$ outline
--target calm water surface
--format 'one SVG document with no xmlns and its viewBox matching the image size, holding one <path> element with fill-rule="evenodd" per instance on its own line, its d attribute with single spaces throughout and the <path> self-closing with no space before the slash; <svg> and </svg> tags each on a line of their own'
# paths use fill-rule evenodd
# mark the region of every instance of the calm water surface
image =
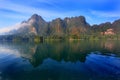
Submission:
<svg viewBox="0 0 120 80">
<path fill-rule="evenodd" d="M 78 42 L 46 42 L 38 44 L 24 42 L 22 43 L 4 42 L 0 43 L 0 80 L 120 80 L 120 41 L 80 41 Z"/>
</svg>

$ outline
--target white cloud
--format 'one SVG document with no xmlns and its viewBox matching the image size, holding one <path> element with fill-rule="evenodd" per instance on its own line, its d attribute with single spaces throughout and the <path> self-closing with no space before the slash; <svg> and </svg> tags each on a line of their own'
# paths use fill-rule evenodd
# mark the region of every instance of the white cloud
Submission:
<svg viewBox="0 0 120 80">
<path fill-rule="evenodd" d="M 12 30 L 15 30 L 21 27 L 20 24 L 21 23 L 18 23 L 12 26 L 5 27 L 0 29 L 0 34 L 2 34 L 8 32 Z"/>
<path fill-rule="evenodd" d="M 12 14 L 6 15 L 8 14 L 4 13 L 3 12 L 2 17 L 13 19 L 18 19 L 23 20 L 24 19 L 28 19 L 28 16 L 24 15 L 18 15 L 20 14 L 16 15 L 18 14 Z"/>
<path fill-rule="evenodd" d="M 60 12 L 58 11 L 47 10 L 40 8 L 36 8 L 28 6 L 21 5 L 13 3 L 6 1 L 7 2 L 0 3 L 0 9 L 4 9 L 13 11 L 18 12 L 24 14 L 31 15 L 35 13 L 36 13 L 42 16 L 42 17 L 50 19 L 51 18 L 61 17 L 70 16 L 80 13 L 79 14 L 81 13 L 77 11 Z M 12 18 L 13 17 L 14 18 L 18 17 L 16 18 L 24 17 L 26 16 L 21 16 L 19 17 L 15 15 L 13 15 L 9 14 L 11 15 L 1 14 L 7 17 L 11 17 Z M 50 3 L 52 2 L 40 0 L 41 1 Z"/>
<path fill-rule="evenodd" d="M 57 0 L 37 0 L 38 2 L 50 4 L 54 4 Z"/>
<path fill-rule="evenodd" d="M 106 17 L 110 18 L 115 17 L 120 17 L 120 11 L 118 10 L 112 12 L 108 12 L 98 11 L 93 11 L 95 10 L 91 11 L 92 14 L 97 16 L 100 17 Z"/>
<path fill-rule="evenodd" d="M 0 3 L 0 9 L 5 9 L 17 12 L 27 14 L 32 14 L 37 13 L 41 15 L 42 16 L 47 16 L 45 17 L 54 16 L 55 17 L 61 15 L 59 12 L 51 11 L 42 9 L 38 8 L 40 9 L 36 8 L 33 7 L 20 5 L 9 2 L 4 2 L 6 3 Z M 4 14 L 3 13 L 3 15 L 4 15 Z M 7 15 L 6 14 L 6 16 L 7 16 Z"/>
</svg>

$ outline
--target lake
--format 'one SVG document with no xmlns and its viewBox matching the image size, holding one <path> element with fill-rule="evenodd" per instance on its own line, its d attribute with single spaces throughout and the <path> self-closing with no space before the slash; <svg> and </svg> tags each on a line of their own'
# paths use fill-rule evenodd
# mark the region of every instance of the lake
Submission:
<svg viewBox="0 0 120 80">
<path fill-rule="evenodd" d="M 41 43 L 37 44 L 28 42 L 1 42 L 0 45 L 0 80 L 120 80 L 120 41 L 114 41 L 111 40 L 107 41 L 70 41 L 66 42 L 60 41 L 54 41 Z"/>
</svg>

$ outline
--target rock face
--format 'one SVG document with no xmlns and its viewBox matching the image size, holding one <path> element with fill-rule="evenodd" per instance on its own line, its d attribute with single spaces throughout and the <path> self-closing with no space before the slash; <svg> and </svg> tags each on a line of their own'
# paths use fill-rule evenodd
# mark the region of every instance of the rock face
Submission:
<svg viewBox="0 0 120 80">
<path fill-rule="evenodd" d="M 49 23 L 49 35 L 53 35 L 62 36 L 66 33 L 66 28 L 65 23 L 62 19 L 58 18 Z"/>
<path fill-rule="evenodd" d="M 120 34 L 120 19 L 115 21 L 114 21 L 112 25 L 112 29 L 116 32 L 114 33 Z"/>
<path fill-rule="evenodd" d="M 87 22 L 86 23 L 85 17 L 81 16 L 78 17 L 66 18 L 65 17 L 64 21 L 66 25 L 67 33 L 71 35 L 79 35 L 83 33 L 87 33 L 88 29 L 90 26 Z"/>
<path fill-rule="evenodd" d="M 48 23 L 40 16 L 36 14 L 33 14 L 35 15 L 31 15 L 33 16 L 27 21 L 30 22 L 33 27 L 33 31 L 35 28 L 37 35 L 42 36 L 43 35 L 44 36 L 48 35 L 47 34 Z"/>
<path fill-rule="evenodd" d="M 108 30 L 103 33 L 106 35 L 114 35 L 115 34 L 113 29 L 106 29 Z"/>
<path fill-rule="evenodd" d="M 58 18 L 51 21 L 52 22 L 47 22 L 40 16 L 36 14 L 35 14 L 31 16 L 31 19 L 30 17 L 27 21 L 23 21 L 19 26 L 21 27 L 17 30 L 13 31 L 11 31 L 13 35 L 29 36 L 35 36 L 33 35 L 42 36 L 64 36 L 73 35 L 78 36 L 82 34 L 92 34 L 92 33 L 96 34 L 100 34 L 102 33 L 106 35 L 109 34 L 111 35 L 120 33 L 120 20 L 117 20 L 112 23 L 108 22 L 97 25 L 90 26 L 86 21 L 85 17 L 81 16 L 68 18 L 69 17 L 67 17 L 63 19 Z"/>
</svg>

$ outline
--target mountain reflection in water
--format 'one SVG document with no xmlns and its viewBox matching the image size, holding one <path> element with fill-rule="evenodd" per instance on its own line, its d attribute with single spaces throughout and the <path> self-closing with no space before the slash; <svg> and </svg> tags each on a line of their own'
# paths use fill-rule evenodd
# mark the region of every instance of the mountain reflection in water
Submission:
<svg viewBox="0 0 120 80">
<path fill-rule="evenodd" d="M 119 46 L 120 48 L 120 42 L 118 41 L 82 41 L 78 42 L 49 42 L 37 44 L 31 43 L 10 43 L 8 42 L 4 43 L 0 43 L 0 80 L 81 80 L 120 80 L 120 51 Z"/>
</svg>

